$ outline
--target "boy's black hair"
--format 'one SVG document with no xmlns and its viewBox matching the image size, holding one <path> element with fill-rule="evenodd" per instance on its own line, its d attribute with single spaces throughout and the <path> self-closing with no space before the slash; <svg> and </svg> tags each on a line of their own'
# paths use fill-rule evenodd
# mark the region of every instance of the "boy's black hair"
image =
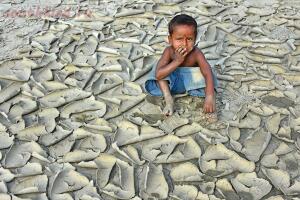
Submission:
<svg viewBox="0 0 300 200">
<path fill-rule="evenodd" d="M 194 27 L 195 31 L 195 36 L 197 36 L 197 24 L 196 20 L 192 17 L 186 14 L 181 14 L 177 15 L 173 18 L 172 19 L 169 23 L 168 26 L 169 34 L 171 35 L 173 32 L 175 26 L 178 25 L 190 25 Z"/>
</svg>

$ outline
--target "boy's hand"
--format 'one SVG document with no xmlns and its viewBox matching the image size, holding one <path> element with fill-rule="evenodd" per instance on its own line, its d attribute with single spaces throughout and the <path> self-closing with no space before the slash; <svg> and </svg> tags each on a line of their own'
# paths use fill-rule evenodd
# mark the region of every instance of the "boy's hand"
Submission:
<svg viewBox="0 0 300 200">
<path fill-rule="evenodd" d="M 210 96 L 206 96 L 205 99 L 204 105 L 203 109 L 205 113 L 210 113 L 215 112 L 215 99 L 214 95 L 208 95 Z"/>
<path fill-rule="evenodd" d="M 184 61 L 186 56 L 188 53 L 187 48 L 182 46 L 178 47 L 175 51 L 175 58 L 174 60 L 180 64 Z"/>
</svg>

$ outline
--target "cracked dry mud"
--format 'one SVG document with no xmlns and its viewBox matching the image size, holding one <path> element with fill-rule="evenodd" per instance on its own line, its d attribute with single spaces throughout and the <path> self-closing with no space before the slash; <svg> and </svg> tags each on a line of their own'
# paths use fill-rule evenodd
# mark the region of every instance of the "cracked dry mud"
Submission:
<svg viewBox="0 0 300 200">
<path fill-rule="evenodd" d="M 39 1 L 33 0 L 2 0 L 0 4 L 0 61 L 0 200 L 69 200 L 159 199 L 196 200 L 256 200 L 261 199 L 272 200 L 299 199 L 300 193 L 300 4 L 297 0 L 151 0 L 140 1 L 126 0 L 121 1 L 105 0 L 76 1 L 72 0 Z M 209 122 L 202 109 L 204 99 L 185 95 L 175 96 L 175 114 L 169 117 L 163 115 L 164 102 L 162 98 L 147 95 L 142 87 L 147 75 L 167 45 L 168 23 L 173 16 L 183 12 L 194 17 L 198 23 L 197 46 L 202 50 L 221 83 L 217 89 L 217 122 Z M 12 10 L 29 9 L 33 6 L 47 7 L 53 10 L 71 9 L 68 17 L 50 16 L 15 17 L 2 15 Z"/>
</svg>

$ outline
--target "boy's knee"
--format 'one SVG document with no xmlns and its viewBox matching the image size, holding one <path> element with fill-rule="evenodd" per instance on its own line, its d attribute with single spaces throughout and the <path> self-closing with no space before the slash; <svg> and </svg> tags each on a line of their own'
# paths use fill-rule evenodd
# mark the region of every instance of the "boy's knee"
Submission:
<svg viewBox="0 0 300 200">
<path fill-rule="evenodd" d="M 162 96 L 162 93 L 159 86 L 158 81 L 154 80 L 150 80 L 152 81 L 146 81 L 145 86 L 145 88 L 146 92 L 153 96 Z"/>
</svg>

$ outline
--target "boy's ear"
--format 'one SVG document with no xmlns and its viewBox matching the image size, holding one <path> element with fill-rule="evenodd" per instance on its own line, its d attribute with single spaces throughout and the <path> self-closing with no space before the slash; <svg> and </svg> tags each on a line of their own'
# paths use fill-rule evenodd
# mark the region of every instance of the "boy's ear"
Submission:
<svg viewBox="0 0 300 200">
<path fill-rule="evenodd" d="M 171 46 L 172 42 L 171 37 L 172 36 L 168 35 L 168 42 Z"/>
</svg>

